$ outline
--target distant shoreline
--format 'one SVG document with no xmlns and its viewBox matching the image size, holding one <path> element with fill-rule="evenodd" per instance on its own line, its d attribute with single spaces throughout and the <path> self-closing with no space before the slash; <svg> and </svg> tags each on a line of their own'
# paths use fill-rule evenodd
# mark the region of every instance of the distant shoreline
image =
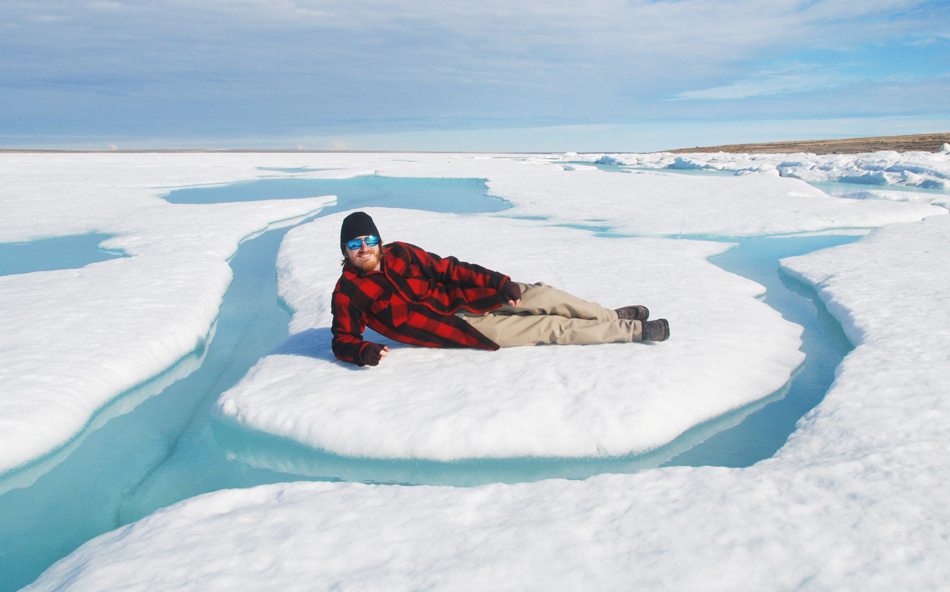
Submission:
<svg viewBox="0 0 950 592">
<path fill-rule="evenodd" d="M 884 150 L 902 152 L 914 151 L 937 152 L 944 143 L 950 143 L 950 133 L 938 133 L 936 134 L 926 134 L 804 141 L 740 144 L 667 150 L 671 153 L 712 153 L 716 152 L 737 153 L 811 153 L 819 155 L 824 154 L 849 154 L 873 152 Z"/>
<path fill-rule="evenodd" d="M 767 154 L 782 153 L 844 154 L 864 153 L 885 150 L 901 152 L 915 151 L 938 152 L 944 143 L 950 143 L 950 133 L 925 134 L 820 140 L 737 144 L 655 151 L 673 153 L 763 153 Z M 557 154 L 561 152 L 509 152 L 499 151 L 477 152 L 455 151 L 419 151 L 296 149 L 237 148 L 227 149 L 13 149 L 0 148 L 0 154 L 24 153 L 41 154 L 102 153 L 132 154 L 143 153 L 320 153 L 406 154 L 417 153 L 443 154 Z M 605 152 L 588 152 L 587 154 L 602 154 Z M 621 153 L 624 151 L 614 151 L 608 153 Z"/>
</svg>

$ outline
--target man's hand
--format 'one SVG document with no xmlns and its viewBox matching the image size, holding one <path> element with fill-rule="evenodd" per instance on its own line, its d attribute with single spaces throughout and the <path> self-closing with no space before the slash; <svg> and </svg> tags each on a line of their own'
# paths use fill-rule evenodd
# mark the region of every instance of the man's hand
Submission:
<svg viewBox="0 0 950 592">
<path fill-rule="evenodd" d="M 499 290 L 499 295 L 503 301 L 507 301 L 510 306 L 515 307 L 520 304 L 522 295 L 520 287 L 518 284 L 510 280 L 506 280 Z"/>
<path fill-rule="evenodd" d="M 390 350 L 387 346 L 375 343 L 368 343 L 362 350 L 360 355 L 363 363 L 370 366 L 377 366 L 381 360 L 387 356 Z"/>
</svg>

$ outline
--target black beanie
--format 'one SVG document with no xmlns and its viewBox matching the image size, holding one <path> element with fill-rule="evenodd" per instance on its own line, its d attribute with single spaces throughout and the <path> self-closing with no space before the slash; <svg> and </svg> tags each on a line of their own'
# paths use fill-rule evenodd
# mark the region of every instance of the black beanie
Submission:
<svg viewBox="0 0 950 592">
<path fill-rule="evenodd" d="M 341 251 L 346 255 L 346 243 L 351 240 L 357 237 L 372 235 L 379 237 L 379 232 L 371 217 L 367 214 L 363 212 L 354 212 L 346 217 L 342 224 L 340 240 L 341 246 Z"/>
</svg>

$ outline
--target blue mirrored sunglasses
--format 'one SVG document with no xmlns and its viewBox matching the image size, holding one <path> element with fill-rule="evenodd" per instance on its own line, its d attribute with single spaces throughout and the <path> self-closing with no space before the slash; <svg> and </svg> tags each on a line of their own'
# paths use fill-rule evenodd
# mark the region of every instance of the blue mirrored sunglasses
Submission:
<svg viewBox="0 0 950 592">
<path fill-rule="evenodd" d="M 353 239 L 347 242 L 346 245 L 349 250 L 358 250 L 363 242 L 369 247 L 372 247 L 377 245 L 379 241 L 379 237 L 370 235 L 362 239 L 359 238 Z"/>
</svg>

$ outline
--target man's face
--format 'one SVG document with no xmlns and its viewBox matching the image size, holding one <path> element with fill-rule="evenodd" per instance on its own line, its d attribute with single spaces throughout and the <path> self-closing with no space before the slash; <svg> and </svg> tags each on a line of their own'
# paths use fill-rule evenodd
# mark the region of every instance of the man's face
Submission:
<svg viewBox="0 0 950 592">
<path fill-rule="evenodd" d="M 372 247 L 366 245 L 362 239 L 366 238 L 366 235 L 357 238 L 361 239 L 361 245 L 359 249 L 353 250 L 346 248 L 346 259 L 353 265 L 365 272 L 380 270 L 381 256 L 381 242 Z"/>
</svg>

